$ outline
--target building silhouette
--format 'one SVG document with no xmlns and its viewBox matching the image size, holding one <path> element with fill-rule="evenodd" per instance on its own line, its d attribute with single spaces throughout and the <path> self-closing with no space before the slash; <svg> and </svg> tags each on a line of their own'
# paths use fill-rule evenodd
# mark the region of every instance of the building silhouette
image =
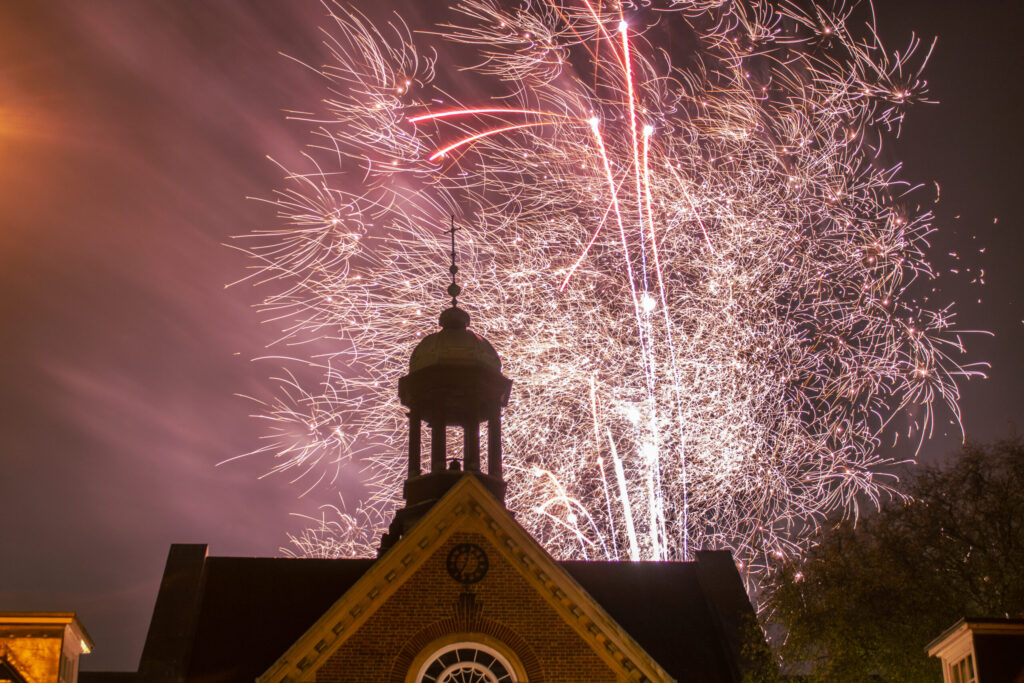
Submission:
<svg viewBox="0 0 1024 683">
<path fill-rule="evenodd" d="M 602 681 L 740 681 L 744 673 L 744 645 L 761 637 L 741 580 L 729 552 L 698 552 L 692 562 L 611 562 L 555 561 L 516 521 L 504 504 L 506 485 L 502 473 L 501 410 L 509 400 L 512 382 L 502 375 L 500 358 L 491 345 L 469 329 L 470 316 L 456 305 L 453 262 L 452 305 L 440 315 L 441 330 L 424 338 L 411 355 L 409 374 L 399 380 L 398 393 L 409 414 L 408 474 L 403 491 L 405 502 L 383 537 L 377 559 L 236 558 L 208 556 L 206 545 L 171 545 L 137 673 L 82 673 L 82 683 L 105 681 L 148 683 L 235 681 L 269 683 L 371 681 L 414 683 Z M 461 457 L 452 458 L 448 435 L 462 433 Z M 429 459 L 421 451 L 424 430 L 430 430 Z M 486 449 L 482 453 L 480 431 L 486 423 Z"/>
</svg>

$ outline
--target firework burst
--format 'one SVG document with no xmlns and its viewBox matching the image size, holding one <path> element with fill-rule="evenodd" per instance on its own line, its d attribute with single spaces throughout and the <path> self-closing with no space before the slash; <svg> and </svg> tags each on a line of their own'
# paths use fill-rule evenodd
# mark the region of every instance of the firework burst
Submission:
<svg viewBox="0 0 1024 683">
<path fill-rule="evenodd" d="M 913 435 L 927 437 L 937 405 L 957 416 L 957 378 L 977 372 L 951 358 L 963 352 L 948 309 L 925 308 L 913 298 L 915 280 L 934 277 L 925 255 L 931 215 L 916 209 L 911 190 L 881 153 L 882 141 L 898 133 L 907 104 L 928 98 L 917 41 L 901 52 L 887 52 L 872 29 L 859 39 L 847 29 L 857 7 L 804 7 L 793 2 L 692 0 L 632 5 L 594 0 L 545 0 L 527 3 L 463 0 L 450 7 L 450 21 L 415 34 L 399 20 L 377 24 L 356 11 L 331 4 L 322 116 L 295 115 L 316 125 L 306 171 L 291 173 L 274 199 L 282 227 L 250 235 L 244 249 L 255 259 L 253 279 L 268 289 L 261 310 L 284 331 L 281 343 L 313 378 L 310 391 L 290 374 L 260 416 L 271 424 L 263 451 L 275 454 L 275 470 L 292 470 L 306 491 L 358 464 L 374 519 L 388 519 L 404 478 L 405 420 L 394 391 L 416 337 L 432 331 L 443 299 L 445 246 L 441 231 L 449 213 L 467 230 L 458 254 L 474 328 L 496 347 L 515 386 L 504 424 L 508 502 L 520 522 L 558 558 L 686 559 L 698 548 L 731 548 L 749 568 L 798 549 L 822 517 L 888 490 L 880 441 L 894 416 L 914 407 Z M 340 547 L 364 548 L 380 529 L 342 523 Z M 322 548 L 331 528 L 323 522 L 304 541 Z M 439 53 L 469 65 L 459 73 L 439 68 Z"/>
</svg>

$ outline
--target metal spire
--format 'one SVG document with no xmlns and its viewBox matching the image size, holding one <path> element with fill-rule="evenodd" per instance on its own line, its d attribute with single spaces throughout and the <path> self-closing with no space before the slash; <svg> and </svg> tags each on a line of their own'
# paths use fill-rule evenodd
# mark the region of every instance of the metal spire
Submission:
<svg viewBox="0 0 1024 683">
<path fill-rule="evenodd" d="M 449 231 L 444 232 L 451 234 L 451 253 L 450 251 L 451 263 L 449 269 L 452 279 L 451 283 L 447 289 L 448 294 L 452 297 L 452 306 L 457 308 L 457 296 L 462 292 L 461 288 L 456 282 L 456 276 L 458 269 L 456 262 L 455 239 L 455 233 L 457 229 L 454 223 L 454 215 L 450 215 L 451 227 Z"/>
</svg>

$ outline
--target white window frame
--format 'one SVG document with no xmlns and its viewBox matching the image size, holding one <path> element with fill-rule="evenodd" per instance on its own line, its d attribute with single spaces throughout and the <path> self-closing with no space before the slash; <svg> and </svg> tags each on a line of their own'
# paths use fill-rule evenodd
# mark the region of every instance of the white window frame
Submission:
<svg viewBox="0 0 1024 683">
<path fill-rule="evenodd" d="M 422 683 L 426 671 L 437 658 L 451 651 L 459 649 L 475 649 L 494 657 L 506 670 L 510 677 L 511 683 L 528 683 L 524 667 L 514 652 L 505 644 L 492 637 L 482 634 L 452 634 L 435 641 L 426 646 L 414 660 L 406 677 L 406 683 Z"/>
<path fill-rule="evenodd" d="M 955 683 L 978 683 L 977 670 L 977 664 L 972 650 L 965 655 L 949 665 L 950 673 L 949 680 Z"/>
</svg>

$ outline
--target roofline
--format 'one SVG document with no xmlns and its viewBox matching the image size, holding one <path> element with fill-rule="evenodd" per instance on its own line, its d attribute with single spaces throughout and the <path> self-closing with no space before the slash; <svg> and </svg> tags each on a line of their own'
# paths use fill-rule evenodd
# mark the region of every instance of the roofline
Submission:
<svg viewBox="0 0 1024 683">
<path fill-rule="evenodd" d="M 966 621 L 963 617 L 945 630 L 925 646 L 925 650 L 929 656 L 936 656 L 942 644 L 943 644 L 955 634 L 961 631 L 967 630 Z"/>
<path fill-rule="evenodd" d="M 0 612 L 0 625 L 61 625 L 70 626 L 76 635 L 86 646 L 86 650 L 92 650 L 94 646 L 93 641 L 84 626 L 78 618 L 76 612 L 11 611 Z"/>
<path fill-rule="evenodd" d="M 54 612 L 32 611 L 19 612 L 17 611 L 5 611 L 0 613 L 0 623 L 9 623 L 16 622 L 25 623 L 58 624 L 58 623 L 69 624 L 77 617 L 75 612 Z"/>
<path fill-rule="evenodd" d="M 971 629 L 977 632 L 984 633 L 988 633 L 1010 631 L 1015 631 L 1024 629 L 1024 618 L 1005 619 L 1003 618 L 965 618 L 964 620 Z"/>
<path fill-rule="evenodd" d="M 963 617 L 956 622 L 925 646 L 926 652 L 931 656 L 936 656 L 942 645 L 953 636 L 965 631 L 969 631 L 973 634 L 989 635 L 1018 634 L 1024 635 L 1024 619 L 982 618 L 975 618 Z"/>
</svg>

